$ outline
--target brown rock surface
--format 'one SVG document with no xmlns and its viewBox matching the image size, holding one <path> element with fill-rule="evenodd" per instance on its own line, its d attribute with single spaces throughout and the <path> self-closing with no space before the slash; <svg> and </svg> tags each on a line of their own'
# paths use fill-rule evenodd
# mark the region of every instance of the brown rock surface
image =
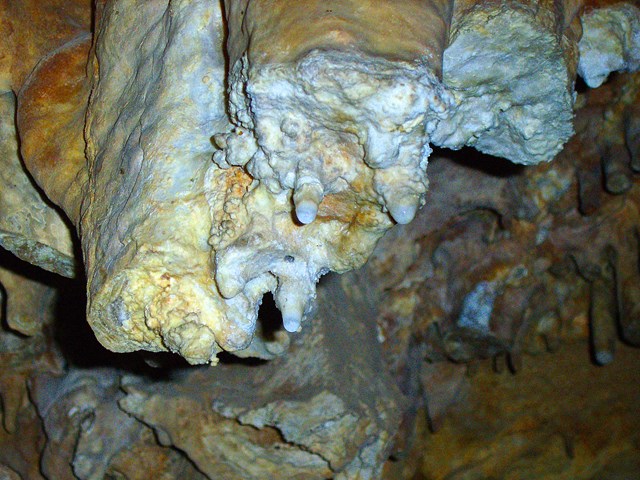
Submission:
<svg viewBox="0 0 640 480">
<path fill-rule="evenodd" d="M 15 121 L 16 101 L 13 92 L 0 93 L 0 179 L 2 186 L 0 193 L 0 246 L 12 252 L 21 259 L 51 271 L 70 277 L 74 275 L 77 266 L 74 258 L 72 232 L 67 220 L 61 214 L 38 189 L 26 170 L 20 158 Z"/>
<path fill-rule="evenodd" d="M 76 15 L 83 3 L 14 2 L 0 12 L 1 27 L 14 36 L 0 48 L 0 77 L 2 81 L 0 233 L 18 231 L 24 259 L 62 273 L 71 272 L 71 240 L 55 229 L 64 222 L 39 194 L 26 169 L 79 228 L 88 280 L 88 319 L 102 343 L 115 351 L 174 351 L 192 363 L 220 362 L 216 368 L 195 367 L 162 353 L 111 354 L 97 344 L 83 314 L 85 280 L 59 281 L 0 256 L 2 324 L 0 331 L 0 474 L 13 478 L 341 478 L 554 478 L 626 478 L 637 468 L 637 356 L 628 345 L 640 345 L 639 190 L 640 75 L 610 73 L 636 69 L 634 44 L 640 10 L 628 4 L 600 2 L 577 18 L 578 2 L 456 2 L 367 2 L 300 2 L 298 10 L 280 1 L 214 2 L 202 0 L 97 1 L 90 50 L 88 12 Z M 525 164 L 549 159 L 570 136 L 575 102 L 575 135 L 552 162 L 524 168 L 466 149 L 459 152 L 436 150 L 429 160 L 430 191 L 425 193 L 430 143 L 458 148 L 467 143 Z M 573 92 L 575 68 L 596 79 L 611 78 L 598 90 Z M 317 280 L 329 270 L 344 272 L 363 264 L 384 232 L 416 216 L 415 222 L 389 230 L 363 269 Z M 579 51 L 616 60 L 605 65 L 576 61 Z M 390 7 L 400 8 L 383 39 L 377 20 L 391 14 Z M 592 40 L 604 24 L 604 43 L 579 41 L 580 25 Z M 17 44 L 25 55 L 21 64 L 12 53 Z"/>
<path fill-rule="evenodd" d="M 496 374 L 489 361 L 482 362 L 474 376 L 468 380 L 469 389 L 449 412 L 440 429 L 433 433 L 426 433 L 421 447 L 424 453 L 421 469 L 422 476 L 414 477 L 428 480 L 482 478 L 519 479 L 640 479 L 640 351 L 624 346 L 618 349 L 616 362 L 603 368 L 589 363 L 583 343 L 566 344 L 559 352 L 527 358 L 523 367 L 514 375 L 507 372 Z"/>
<path fill-rule="evenodd" d="M 54 50 L 78 35 L 89 30 L 91 24 L 92 4 L 91 0 L 49 0 L 45 2 L 34 0 L 23 0 L 19 1 L 3 0 L 0 4 L 0 37 L 4 39 L 0 47 L 0 92 L 13 91 L 17 93 L 36 64 Z"/>
</svg>

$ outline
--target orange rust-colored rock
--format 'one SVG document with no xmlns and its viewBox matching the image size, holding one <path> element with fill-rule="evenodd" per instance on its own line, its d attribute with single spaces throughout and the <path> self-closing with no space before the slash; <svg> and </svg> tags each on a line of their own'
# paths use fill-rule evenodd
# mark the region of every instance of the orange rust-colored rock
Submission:
<svg viewBox="0 0 640 480">
<path fill-rule="evenodd" d="M 0 47 L 0 92 L 19 91 L 27 77 L 38 63 L 51 52 L 74 38 L 90 31 L 92 18 L 91 0 L 49 0 L 45 2 L 28 0 L 19 1 L 3 0 L 0 4 L 0 37 L 4 39 Z"/>
<path fill-rule="evenodd" d="M 28 78 L 19 95 L 17 122 L 21 140 L 21 151 L 26 167 L 51 200 L 62 207 L 75 225 L 79 222 L 80 206 L 88 178 L 85 154 L 84 125 L 90 87 L 86 72 L 91 36 L 87 33 L 60 47 L 43 60 Z"/>
</svg>

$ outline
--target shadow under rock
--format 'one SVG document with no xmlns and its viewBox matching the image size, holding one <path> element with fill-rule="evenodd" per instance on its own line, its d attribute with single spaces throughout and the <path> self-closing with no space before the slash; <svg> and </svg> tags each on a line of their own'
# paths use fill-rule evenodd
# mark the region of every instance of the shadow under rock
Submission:
<svg viewBox="0 0 640 480">
<path fill-rule="evenodd" d="M 465 147 L 458 150 L 452 150 L 444 148 L 434 147 L 430 159 L 430 163 L 435 163 L 442 159 L 447 159 L 459 165 L 467 168 L 474 169 L 491 176 L 501 178 L 506 178 L 521 175 L 527 167 L 524 165 L 516 164 L 506 159 L 501 158 L 485 154 L 471 147 Z"/>
</svg>

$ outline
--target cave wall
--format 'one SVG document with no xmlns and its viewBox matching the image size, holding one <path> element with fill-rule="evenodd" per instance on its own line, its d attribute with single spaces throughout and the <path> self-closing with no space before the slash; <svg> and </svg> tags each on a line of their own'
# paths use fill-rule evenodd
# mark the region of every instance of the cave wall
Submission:
<svg viewBox="0 0 640 480">
<path fill-rule="evenodd" d="M 2 287 L 0 473 L 8 478 L 524 478 L 603 478 L 637 472 L 637 350 L 640 343 L 637 174 L 640 170 L 640 75 L 640 9 L 625 2 L 335 2 L 335 9 L 310 0 L 293 9 L 288 2 L 79 1 L 0 3 L 0 28 L 8 40 L 0 48 L 0 176 L 0 283 Z M 544 399 L 561 391 L 563 408 L 549 408 Z M 590 415 L 572 415 L 573 402 Z"/>
</svg>

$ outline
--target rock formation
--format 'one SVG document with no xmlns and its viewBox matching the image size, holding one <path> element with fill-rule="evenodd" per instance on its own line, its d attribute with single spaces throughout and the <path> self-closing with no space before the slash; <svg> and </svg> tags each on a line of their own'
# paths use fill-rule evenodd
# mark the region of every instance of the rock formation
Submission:
<svg viewBox="0 0 640 480">
<path fill-rule="evenodd" d="M 431 144 L 456 149 L 466 145 L 528 165 L 552 159 L 571 135 L 574 73 L 594 71 L 593 56 L 618 54 L 619 61 L 606 63 L 597 74 L 636 68 L 638 10 L 630 6 L 604 8 L 615 25 L 621 22 L 625 37 L 597 44 L 586 33 L 581 64 L 578 59 L 580 33 L 577 3 L 539 8 L 527 1 L 504 4 L 491 2 L 344 2 L 329 9 L 324 2 L 307 1 L 293 8 L 287 3 L 233 2 L 223 5 L 213 2 L 98 2 L 91 53 L 89 36 L 80 32 L 42 58 L 20 88 L 17 117 L 25 165 L 50 198 L 63 208 L 80 232 L 88 283 L 88 319 L 102 344 L 115 351 L 170 350 L 195 363 L 213 362 L 221 349 L 266 359 L 283 350 L 284 333 L 276 346 L 255 334 L 258 307 L 265 292 L 273 292 L 286 331 L 295 333 L 314 310 L 315 284 L 328 271 L 345 272 L 363 264 L 384 232 L 394 223 L 408 224 L 424 201 Z M 604 22 L 593 12 L 584 23 L 587 32 Z"/>
<path fill-rule="evenodd" d="M 404 0 L 286 1 L 125 0 L 21 2 L 0 1 L 0 32 L 7 40 L 0 48 L 0 245 L 24 261 L 75 280 L 57 280 L 3 254 L 0 270 L 6 327 L 0 334 L 0 358 L 11 370 L 0 377 L 3 421 L 8 432 L 29 431 L 38 449 L 10 436 L 0 437 L 0 462 L 10 478 L 143 478 L 154 461 L 164 478 L 261 478 L 277 470 L 279 478 L 377 478 L 390 474 L 388 456 L 411 450 L 417 414 L 426 408 L 433 424 L 454 400 L 430 394 L 440 372 L 450 372 L 441 385 L 457 384 L 460 370 L 449 366 L 505 357 L 516 371 L 524 355 L 557 348 L 562 342 L 590 339 L 595 363 L 613 362 L 618 338 L 639 345 L 637 244 L 638 202 L 634 173 L 640 171 L 640 80 L 633 72 L 640 68 L 640 8 L 628 2 Z M 215 368 L 192 368 L 158 354 L 99 355 L 94 364 L 75 354 L 65 338 L 65 298 L 86 281 L 87 321 L 101 344 L 113 352 L 174 352 L 191 364 L 222 363 Z M 575 90 L 578 74 L 590 88 L 600 86 L 612 72 L 621 72 L 598 90 Z M 39 470 L 18 458 L 41 458 Z"/>
</svg>

